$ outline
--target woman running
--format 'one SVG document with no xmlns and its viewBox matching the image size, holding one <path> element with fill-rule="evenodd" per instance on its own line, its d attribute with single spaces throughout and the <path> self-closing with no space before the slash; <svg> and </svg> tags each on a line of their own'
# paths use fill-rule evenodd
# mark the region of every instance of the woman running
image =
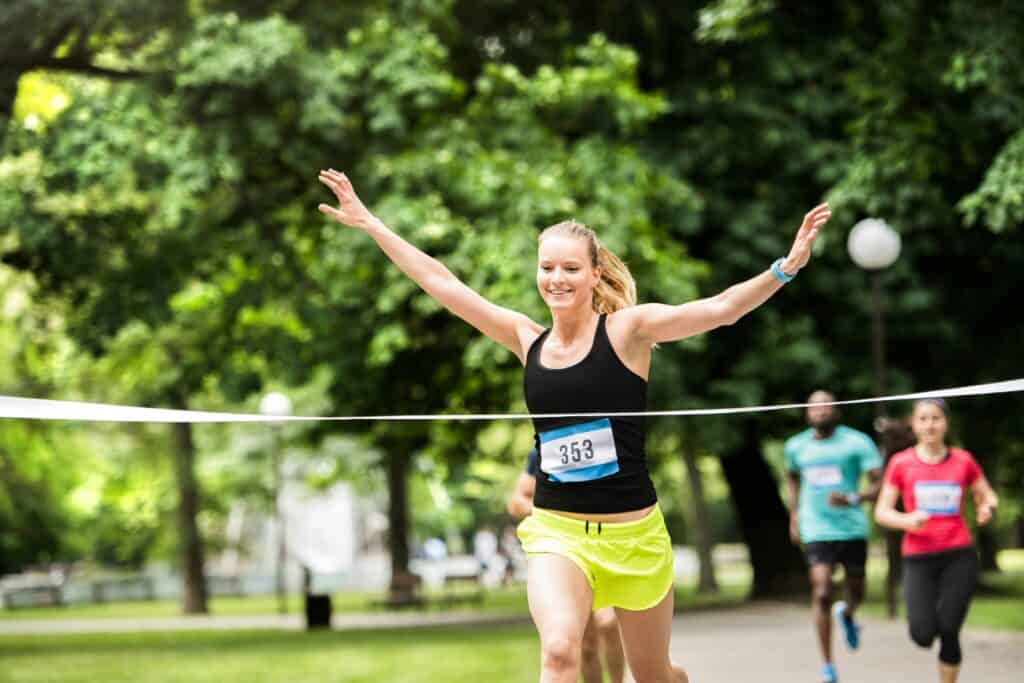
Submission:
<svg viewBox="0 0 1024 683">
<path fill-rule="evenodd" d="M 339 206 L 319 205 L 322 212 L 344 224 L 364 230 L 399 269 L 448 310 L 515 354 L 525 367 L 525 398 L 531 414 L 644 412 L 652 347 L 657 343 L 680 340 L 734 322 L 769 299 L 809 261 L 812 244 L 831 213 L 824 203 L 806 214 L 788 256 L 776 260 L 768 270 L 713 297 L 678 305 L 636 304 L 636 287 L 625 265 L 599 242 L 590 228 L 571 220 L 546 228 L 539 237 L 536 285 L 552 316 L 552 326 L 546 330 L 525 315 L 494 304 L 464 284 L 443 265 L 396 234 L 362 205 L 346 175 L 329 169 L 318 177 L 334 193 Z M 643 417 L 571 418 L 537 417 L 533 419 L 540 458 L 533 512 L 519 526 L 519 536 L 528 558 L 528 604 L 541 641 L 541 683 L 575 683 L 579 674 L 581 641 L 592 610 L 615 606 L 629 667 L 637 683 L 675 683 L 688 681 L 684 671 L 670 662 L 669 647 L 673 602 L 673 551 L 645 462 Z"/>
<path fill-rule="evenodd" d="M 905 531 L 902 545 L 906 609 L 911 638 L 921 647 L 930 647 L 937 636 L 940 640 L 938 670 L 940 683 L 954 683 L 958 677 L 962 656 L 959 634 L 977 583 L 978 558 L 962 513 L 964 492 L 969 490 L 975 500 L 977 524 L 984 525 L 991 521 L 999 500 L 971 453 L 963 449 L 947 446 L 945 440 L 948 424 L 947 406 L 940 398 L 916 401 L 911 417 L 911 426 L 917 441 L 914 446 L 893 455 L 886 469 L 883 486 L 876 505 L 875 519 L 884 526 Z M 897 511 L 894 506 L 901 496 L 906 513 Z"/>
</svg>

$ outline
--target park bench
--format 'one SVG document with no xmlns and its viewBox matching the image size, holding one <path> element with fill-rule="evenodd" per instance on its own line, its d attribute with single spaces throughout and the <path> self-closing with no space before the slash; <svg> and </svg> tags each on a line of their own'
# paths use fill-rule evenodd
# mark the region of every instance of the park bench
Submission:
<svg viewBox="0 0 1024 683">
<path fill-rule="evenodd" d="M 3 590 L 3 605 L 5 609 L 14 609 L 30 607 L 55 606 L 63 606 L 62 591 L 61 586 L 53 585 L 33 585 Z"/>
<path fill-rule="evenodd" d="M 432 601 L 443 607 L 449 607 L 459 604 L 472 604 L 481 605 L 485 597 L 485 589 L 482 579 L 482 574 L 479 568 L 451 568 L 446 571 L 441 594 Z"/>
</svg>

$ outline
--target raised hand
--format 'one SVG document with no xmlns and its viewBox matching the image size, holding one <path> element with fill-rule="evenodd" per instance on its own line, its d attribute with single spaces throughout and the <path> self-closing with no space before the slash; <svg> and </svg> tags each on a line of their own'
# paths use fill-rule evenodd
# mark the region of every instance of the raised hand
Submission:
<svg viewBox="0 0 1024 683">
<path fill-rule="evenodd" d="M 794 274 L 808 263 L 811 253 L 811 249 L 820 229 L 828 220 L 831 214 L 830 206 L 826 203 L 815 207 L 806 214 L 789 253 L 782 265 L 782 270 L 789 275 Z"/>
<path fill-rule="evenodd" d="M 366 208 L 356 194 L 352 185 L 346 175 L 333 169 L 321 170 L 318 179 L 332 191 L 338 202 L 339 207 L 335 208 L 327 204 L 320 204 L 318 207 L 321 212 L 348 226 L 366 229 L 379 222 L 377 218 Z"/>
</svg>

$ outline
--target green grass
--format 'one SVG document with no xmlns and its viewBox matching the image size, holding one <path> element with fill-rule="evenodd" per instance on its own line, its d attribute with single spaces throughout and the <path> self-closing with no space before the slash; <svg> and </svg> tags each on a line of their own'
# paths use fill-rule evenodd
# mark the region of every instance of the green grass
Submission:
<svg viewBox="0 0 1024 683">
<path fill-rule="evenodd" d="M 525 683 L 536 680 L 539 651 L 535 630 L 528 621 L 524 586 L 489 592 L 482 611 L 519 612 L 525 617 L 522 625 L 451 627 L 373 631 L 294 632 L 274 631 L 147 632 L 127 634 L 0 636 L 0 683 L 71 683 L 101 681 L 105 683 L 250 683 L 302 681 L 361 683 L 382 681 L 467 683 L 481 681 L 492 683 Z M 721 572 L 722 591 L 716 596 L 698 596 L 689 581 L 676 589 L 677 610 L 741 605 L 749 585 L 750 569 L 740 568 Z M 122 603 L 67 610 L 23 610 L 14 614 L 36 614 L 40 619 L 64 616 L 146 617 L 178 614 L 177 603 Z M 214 600 L 216 613 L 251 614 L 275 613 L 274 599 L 256 598 L 244 600 Z M 364 610 L 371 595 L 345 594 L 334 597 L 336 608 Z"/>
<path fill-rule="evenodd" d="M 95 604 L 70 605 L 63 607 L 44 607 L 9 610 L 0 609 L 0 620 L 22 619 L 41 620 L 68 619 L 100 619 L 173 617 L 182 614 L 179 601 L 138 601 Z M 742 602 L 749 586 L 751 572 L 747 566 L 720 569 L 721 592 L 717 595 L 697 595 L 692 581 L 684 581 L 676 590 L 676 604 L 679 609 L 725 606 Z M 527 613 L 525 586 L 515 585 L 511 587 L 487 591 L 482 604 L 459 603 L 456 609 L 489 613 Z M 212 598 L 209 603 L 211 615 L 225 616 L 272 615 L 277 613 L 277 602 L 275 596 L 255 596 L 243 598 L 223 597 Z M 374 603 L 382 598 L 382 594 L 345 592 L 331 596 L 335 614 L 377 612 L 386 610 Z M 303 608 L 301 596 L 291 595 L 288 599 L 289 614 L 300 614 Z M 428 612 L 435 612 L 443 608 L 434 603 L 424 609 Z"/>
<path fill-rule="evenodd" d="M 319 683 L 366 683 L 382 681 L 468 683 L 525 683 L 535 681 L 539 651 L 533 627 L 526 624 L 519 626 L 415 629 L 350 632 L 300 632 L 254 631 L 152 633 L 107 635 L 25 636 L 0 638 L 0 680 L 4 683 L 242 683 L 277 683 L 287 681 L 315 681 Z"/>
<path fill-rule="evenodd" d="M 998 559 L 1001 570 L 999 574 L 990 573 L 983 576 L 980 589 L 972 601 L 966 622 L 967 626 L 1007 630 L 1024 631 L 1024 549 L 1002 550 Z M 885 562 L 873 560 L 868 565 L 868 599 L 862 610 L 875 616 L 884 616 L 886 612 L 884 589 Z M 904 615 L 901 592 L 899 596 L 900 614 Z"/>
</svg>

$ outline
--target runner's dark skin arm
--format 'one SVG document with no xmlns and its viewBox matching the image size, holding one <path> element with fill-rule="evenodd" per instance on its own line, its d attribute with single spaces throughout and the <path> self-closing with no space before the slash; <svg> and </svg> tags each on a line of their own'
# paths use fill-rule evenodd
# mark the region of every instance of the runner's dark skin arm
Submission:
<svg viewBox="0 0 1024 683">
<path fill-rule="evenodd" d="M 883 472 L 882 468 L 875 468 L 867 471 L 868 481 L 868 487 L 858 493 L 861 502 L 872 502 L 876 500 L 881 489 Z M 831 506 L 838 507 L 843 507 L 852 505 L 847 499 L 845 494 L 834 490 L 830 495 L 829 500 Z"/>
<path fill-rule="evenodd" d="M 787 471 L 787 485 L 790 515 L 790 535 L 791 541 L 795 544 L 799 544 L 798 512 L 800 483 L 800 476 L 798 472 L 792 471 Z"/>
</svg>

